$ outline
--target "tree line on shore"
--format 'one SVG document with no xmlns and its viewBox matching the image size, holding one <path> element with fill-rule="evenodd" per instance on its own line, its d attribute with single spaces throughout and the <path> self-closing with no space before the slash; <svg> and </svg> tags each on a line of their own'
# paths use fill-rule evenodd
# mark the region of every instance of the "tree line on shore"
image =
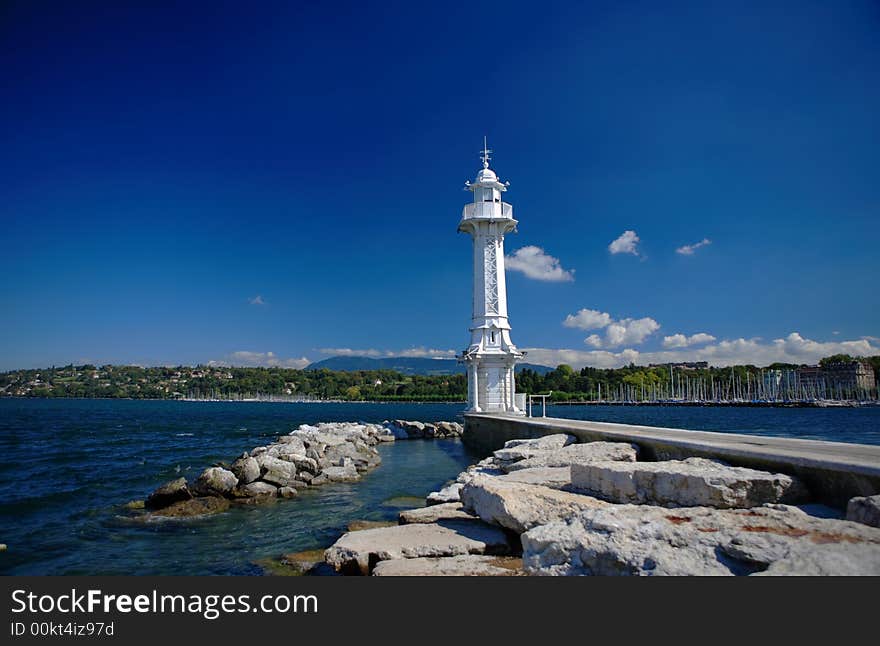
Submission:
<svg viewBox="0 0 880 646">
<path fill-rule="evenodd" d="M 159 399 L 230 399 L 271 397 L 275 398 L 365 401 L 464 401 L 468 395 L 466 375 L 406 375 L 390 370 L 342 371 L 253 367 L 180 366 L 176 367 L 98 366 L 85 364 L 32 370 L 18 370 L 0 373 L 0 396 Z M 609 369 L 587 367 L 577 370 L 564 364 L 543 375 L 526 368 L 517 375 L 517 391 L 531 394 L 550 393 L 553 401 L 589 401 L 614 399 L 621 393 L 667 392 L 670 385 L 681 389 L 690 383 L 744 384 L 759 383 L 765 370 L 794 370 L 797 365 L 775 364 L 762 368 L 746 365 L 720 368 L 672 369 L 668 366 L 631 366 Z M 865 358 L 877 373 L 880 369 L 880 356 Z M 840 355 L 823 359 L 823 363 L 853 359 Z"/>
</svg>

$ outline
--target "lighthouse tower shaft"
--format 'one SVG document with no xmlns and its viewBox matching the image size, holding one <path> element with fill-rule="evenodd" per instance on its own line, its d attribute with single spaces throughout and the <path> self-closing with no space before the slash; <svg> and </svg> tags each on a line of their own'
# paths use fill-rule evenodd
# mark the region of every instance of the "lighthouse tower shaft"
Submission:
<svg viewBox="0 0 880 646">
<path fill-rule="evenodd" d="M 482 154 L 483 166 L 474 183 L 466 182 L 466 189 L 473 193 L 473 202 L 464 207 L 458 230 L 470 234 L 473 241 L 473 290 L 471 336 L 470 344 L 459 358 L 468 367 L 468 410 L 476 412 L 502 412 L 518 414 L 522 412 L 516 403 L 514 365 L 524 356 L 511 341 L 508 317 L 504 256 L 504 235 L 516 230 L 517 221 L 513 217 L 513 206 L 501 200 L 507 188 L 489 167 L 489 151 L 485 146 Z"/>
</svg>

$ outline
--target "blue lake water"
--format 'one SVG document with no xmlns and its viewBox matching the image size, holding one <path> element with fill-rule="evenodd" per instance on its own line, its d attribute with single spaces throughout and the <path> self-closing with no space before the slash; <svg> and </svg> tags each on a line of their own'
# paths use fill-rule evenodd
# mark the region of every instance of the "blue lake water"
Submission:
<svg viewBox="0 0 880 646">
<path fill-rule="evenodd" d="M 0 553 L 0 574 L 261 574 L 259 561 L 288 552 L 323 547 L 335 541 L 351 520 L 395 520 L 401 505 L 412 506 L 413 501 L 394 500 L 403 497 L 422 498 L 480 457 L 469 453 L 458 440 L 413 440 L 380 445 L 383 464 L 356 483 L 330 485 L 301 492 L 299 499 L 262 506 L 235 507 L 226 513 L 198 520 L 140 524 L 127 520 L 120 506 L 129 500 L 142 499 L 159 484 L 182 475 L 192 479 L 213 462 L 231 460 L 243 451 L 265 443 L 301 424 L 323 421 L 379 421 L 396 418 L 430 421 L 460 419 L 462 404 L 319 404 L 209 403 L 113 400 L 0 400 L 0 543 L 6 543 L 9 550 Z M 649 425 L 880 444 L 880 409 L 799 409 L 554 406 L 547 411 L 552 416 Z"/>
</svg>

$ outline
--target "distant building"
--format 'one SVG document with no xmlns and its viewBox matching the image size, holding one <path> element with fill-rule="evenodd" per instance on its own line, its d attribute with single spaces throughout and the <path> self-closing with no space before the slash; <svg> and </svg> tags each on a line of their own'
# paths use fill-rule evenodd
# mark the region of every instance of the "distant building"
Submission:
<svg viewBox="0 0 880 646">
<path fill-rule="evenodd" d="M 857 360 L 849 362 L 838 362 L 827 364 L 823 369 L 827 384 L 831 387 L 852 390 L 873 390 L 876 386 L 875 374 L 872 366 L 867 362 Z"/>
<path fill-rule="evenodd" d="M 814 392 L 825 385 L 825 381 L 823 371 L 820 366 L 802 366 L 796 369 L 796 382 L 801 389 L 805 389 Z"/>
</svg>

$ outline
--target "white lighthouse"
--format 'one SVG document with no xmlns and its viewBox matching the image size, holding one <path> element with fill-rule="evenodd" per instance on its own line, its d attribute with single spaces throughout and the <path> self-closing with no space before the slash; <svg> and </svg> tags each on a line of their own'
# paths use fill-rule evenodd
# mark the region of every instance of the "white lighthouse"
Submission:
<svg viewBox="0 0 880 646">
<path fill-rule="evenodd" d="M 497 412 L 524 414 L 516 402 L 514 365 L 524 356 L 511 341 L 508 318 L 503 239 L 506 233 L 516 230 L 517 221 L 513 217 L 512 205 L 502 201 L 501 195 L 508 189 L 489 167 L 490 153 L 485 141 L 481 157 L 483 166 L 473 183 L 466 182 L 466 190 L 473 192 L 473 202 L 464 207 L 458 231 L 469 233 L 473 240 L 473 288 L 471 337 L 470 346 L 458 357 L 468 367 L 468 410 L 474 412 Z"/>
</svg>

